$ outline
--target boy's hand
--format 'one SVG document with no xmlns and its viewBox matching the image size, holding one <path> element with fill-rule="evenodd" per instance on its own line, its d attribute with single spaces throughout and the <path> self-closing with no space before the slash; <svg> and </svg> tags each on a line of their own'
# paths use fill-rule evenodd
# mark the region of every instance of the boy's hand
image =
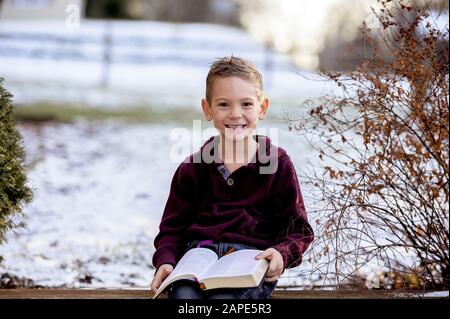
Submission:
<svg viewBox="0 0 450 319">
<path fill-rule="evenodd" d="M 152 291 L 155 293 L 160 286 L 161 284 L 164 280 L 173 270 L 173 266 L 170 264 L 162 264 L 158 269 L 152 281 L 151 286 Z"/>
<path fill-rule="evenodd" d="M 261 259 L 266 258 L 269 262 L 269 268 L 266 274 L 265 281 L 268 282 L 272 282 L 276 280 L 281 276 L 283 272 L 284 264 L 283 258 L 280 252 L 273 248 L 269 248 L 264 251 L 256 256 L 256 259 Z"/>
</svg>

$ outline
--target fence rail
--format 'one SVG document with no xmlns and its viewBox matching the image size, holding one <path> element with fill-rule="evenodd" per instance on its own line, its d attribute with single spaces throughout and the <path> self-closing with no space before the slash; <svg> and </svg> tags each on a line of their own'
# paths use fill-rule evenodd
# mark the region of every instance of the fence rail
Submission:
<svg viewBox="0 0 450 319">
<path fill-rule="evenodd" d="M 231 36 L 221 34 L 220 29 L 215 33 L 200 35 L 201 29 L 182 32 L 180 27 L 170 29 L 164 24 L 152 24 L 148 26 L 137 23 L 130 31 L 121 32 L 121 22 L 107 22 L 97 21 L 90 23 L 91 32 L 63 32 L 49 28 L 42 30 L 15 31 L 13 27 L 0 23 L 0 57 L 24 57 L 34 59 L 76 60 L 80 61 L 139 64 L 163 63 L 167 62 L 206 67 L 211 58 L 231 54 L 249 57 L 256 64 L 292 70 L 294 66 L 287 58 L 276 54 L 263 45 L 257 43 L 253 40 L 243 31 L 233 31 Z M 145 36 L 147 31 L 146 27 L 157 28 Z M 158 28 L 162 28 L 161 34 L 157 33 Z M 126 25 L 130 27 L 130 21 Z"/>
<path fill-rule="evenodd" d="M 78 30 L 66 30 L 60 25 L 42 22 L 30 23 L 23 25 L 0 21 L 0 75 L 7 76 L 13 80 L 27 80 L 27 74 L 32 67 L 42 73 L 42 77 L 52 80 L 77 83 L 83 81 L 93 86 L 108 87 L 120 80 L 119 72 L 126 72 L 128 78 L 138 70 L 141 74 L 161 71 L 161 67 L 169 66 L 174 73 L 179 67 L 188 70 L 197 70 L 204 73 L 215 58 L 230 55 L 240 56 L 250 60 L 264 73 L 266 80 L 266 88 L 270 86 L 273 71 L 293 71 L 297 70 L 288 57 L 275 53 L 262 44 L 258 43 L 242 30 L 221 26 L 195 25 L 188 24 L 184 25 L 163 23 L 148 23 L 98 20 L 86 22 L 86 27 Z M 17 65 L 22 73 L 17 73 L 10 65 Z"/>
</svg>

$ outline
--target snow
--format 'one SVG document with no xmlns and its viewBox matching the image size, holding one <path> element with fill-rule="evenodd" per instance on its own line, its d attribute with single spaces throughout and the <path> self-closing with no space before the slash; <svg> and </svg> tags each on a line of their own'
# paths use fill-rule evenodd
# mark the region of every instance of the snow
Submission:
<svg viewBox="0 0 450 319">
<path fill-rule="evenodd" d="M 146 285 L 152 273 L 148 266 L 152 249 L 152 235 L 156 232 L 163 203 L 170 181 L 163 172 L 173 172 L 175 164 L 168 161 L 157 161 L 155 149 L 164 150 L 170 144 L 165 129 L 157 125 L 147 129 L 140 127 L 132 128 L 113 124 L 101 125 L 81 122 L 75 125 L 50 125 L 37 132 L 32 128 L 22 127 L 25 143 L 40 143 L 31 147 L 39 152 L 34 154 L 29 151 L 30 161 L 37 161 L 29 175 L 30 183 L 35 192 L 35 200 L 24 210 L 27 217 L 27 228 L 9 240 L 8 244 L 1 248 L 1 253 L 6 259 L 7 270 L 35 280 L 42 285 L 72 284 L 80 273 L 91 273 L 103 285 L 120 286 L 130 275 L 137 284 Z M 135 268 L 144 268 L 140 273 Z"/>
<path fill-rule="evenodd" d="M 436 291 L 432 292 L 428 292 L 423 295 L 423 297 L 449 297 L 449 291 Z"/>
</svg>

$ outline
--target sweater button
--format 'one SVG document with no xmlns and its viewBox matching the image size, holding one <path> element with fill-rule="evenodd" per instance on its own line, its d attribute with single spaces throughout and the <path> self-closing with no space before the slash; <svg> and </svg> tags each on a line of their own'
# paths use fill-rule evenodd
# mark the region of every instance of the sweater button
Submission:
<svg viewBox="0 0 450 319">
<path fill-rule="evenodd" d="M 229 186 L 233 186 L 234 182 L 235 181 L 231 178 L 230 177 L 227 181 L 227 183 Z"/>
</svg>

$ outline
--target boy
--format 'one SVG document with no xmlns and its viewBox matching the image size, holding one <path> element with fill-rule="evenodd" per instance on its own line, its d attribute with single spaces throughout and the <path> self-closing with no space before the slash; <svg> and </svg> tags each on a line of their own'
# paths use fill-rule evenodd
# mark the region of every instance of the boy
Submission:
<svg viewBox="0 0 450 319">
<path fill-rule="evenodd" d="M 187 158 L 176 170 L 160 226 L 160 231 L 155 240 L 155 251 L 153 261 L 156 271 L 151 287 L 154 292 L 169 274 L 186 250 L 200 246 L 212 249 L 221 257 L 228 251 L 249 248 L 264 250 L 256 258 L 269 260 L 269 268 L 264 281 L 258 288 L 238 289 L 232 288 L 201 291 L 197 283 L 189 281 L 177 281 L 170 287 L 168 297 L 176 299 L 205 298 L 256 298 L 261 299 L 269 297 L 284 269 L 300 265 L 303 254 L 313 239 L 313 231 L 308 222 L 294 166 L 283 148 L 272 145 L 268 137 L 253 134 L 259 119 L 265 119 L 269 104 L 263 93 L 262 76 L 249 61 L 233 56 L 219 59 L 212 64 L 206 80 L 206 97 L 202 101 L 202 107 L 206 120 L 212 121 L 220 135 L 209 139 L 198 152 Z"/>
</svg>

